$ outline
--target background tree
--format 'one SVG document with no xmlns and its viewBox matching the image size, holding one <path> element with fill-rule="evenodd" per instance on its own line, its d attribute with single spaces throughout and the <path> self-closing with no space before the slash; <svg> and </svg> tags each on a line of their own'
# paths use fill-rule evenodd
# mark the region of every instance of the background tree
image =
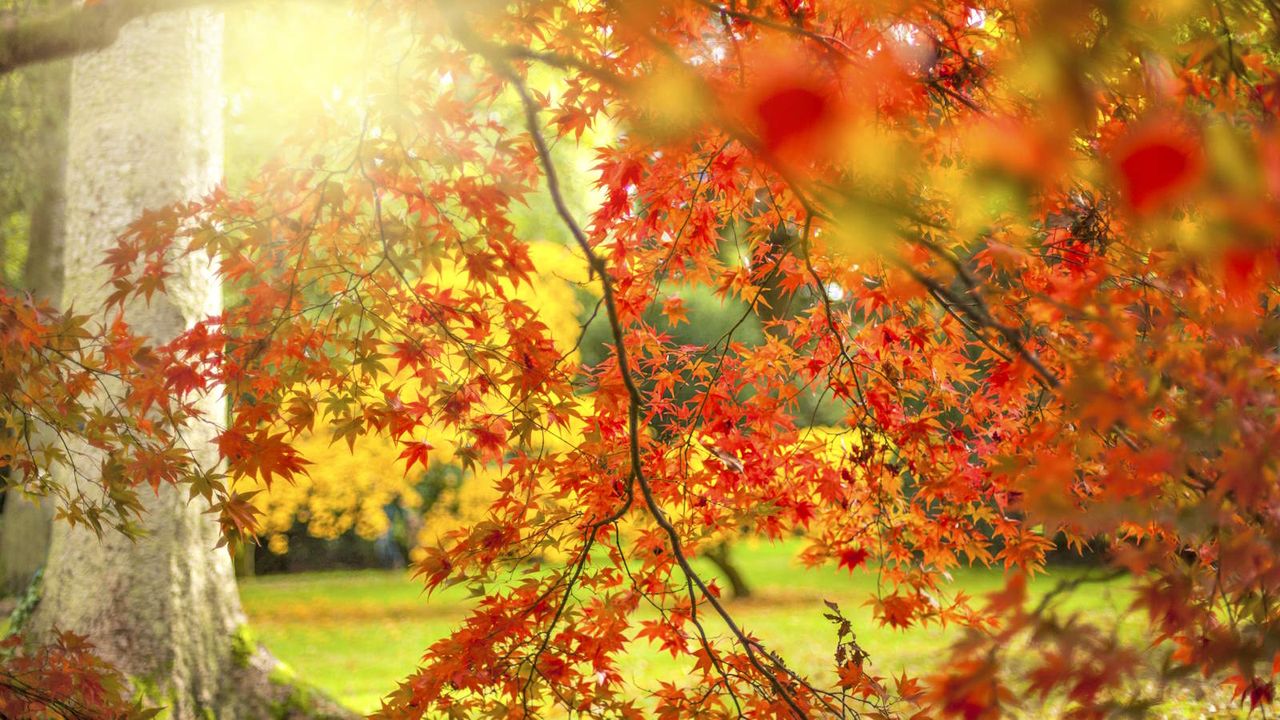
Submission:
<svg viewBox="0 0 1280 720">
<path fill-rule="evenodd" d="M 35 296 L 56 303 L 61 297 L 64 204 L 63 191 L 70 62 L 60 61 L 0 77 L 0 111 L 4 127 L 0 186 L 0 260 L 7 279 L 17 279 L 16 285 Z M 10 594 L 21 592 L 43 564 L 47 552 L 53 512 L 52 502 L 27 499 L 17 487 L 5 491 L 3 516 L 0 520 L 0 590 Z M 44 7 L 10 8 L 8 12 L 38 13 L 49 11 Z"/>
<path fill-rule="evenodd" d="M 220 717 L 260 717 L 287 706 L 294 688 L 268 679 L 276 661 L 242 635 L 244 623 L 229 556 L 217 549 L 219 533 L 215 520 L 185 490 L 166 484 L 142 495 L 140 535 L 100 534 L 91 527 L 57 525 L 38 606 L 22 629 L 27 638 L 50 641 L 57 630 L 73 630 L 91 639 L 100 654 L 129 677 L 136 688 L 152 688 L 174 717 L 193 718 L 213 710 Z M 101 261 L 117 234 L 143 211 L 207 193 L 220 179 L 222 167 L 220 84 L 222 19 L 210 11 L 194 10 L 147 17 L 125 28 L 111 48 L 74 60 L 69 143 L 65 307 L 100 308 L 107 295 Z M 219 313 L 222 297 L 215 269 L 206 258 L 180 258 L 166 296 L 129 308 L 128 319 L 135 331 L 152 342 L 165 343 L 201 319 Z M 224 412 L 222 391 L 215 386 L 200 394 L 200 420 L 180 421 L 176 439 L 202 467 L 213 469 L 220 462 L 212 439 Z M 96 464 L 106 473 L 126 471 L 113 451 L 82 445 L 71 448 L 77 470 Z M 100 402 L 109 407 L 120 389 L 107 386 Z M 106 484 L 91 477 L 68 479 L 67 483 Z"/>
</svg>

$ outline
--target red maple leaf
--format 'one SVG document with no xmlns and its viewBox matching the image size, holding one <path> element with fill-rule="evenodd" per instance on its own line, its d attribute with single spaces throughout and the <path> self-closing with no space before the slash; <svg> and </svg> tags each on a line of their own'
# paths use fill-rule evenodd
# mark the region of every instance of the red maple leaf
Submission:
<svg viewBox="0 0 1280 720">
<path fill-rule="evenodd" d="M 830 103 L 826 95 L 816 88 L 802 84 L 789 84 L 770 89 L 757 100 L 754 106 L 754 114 L 759 126 L 762 143 L 767 150 L 774 151 L 789 143 L 812 134 L 828 119 L 830 112 Z"/>
<path fill-rule="evenodd" d="M 1116 158 L 1123 193 L 1131 207 L 1139 213 L 1146 213 L 1165 205 L 1193 183 L 1201 173 L 1201 164 L 1197 145 L 1188 133 L 1167 125 L 1155 125 L 1142 129 L 1129 138 L 1122 146 Z"/>
</svg>

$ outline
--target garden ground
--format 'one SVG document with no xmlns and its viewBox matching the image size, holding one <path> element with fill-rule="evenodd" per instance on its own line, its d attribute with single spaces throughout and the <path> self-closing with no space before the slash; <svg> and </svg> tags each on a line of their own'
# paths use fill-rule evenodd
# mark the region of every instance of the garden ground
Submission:
<svg viewBox="0 0 1280 720">
<path fill-rule="evenodd" d="M 467 603 L 461 590 L 426 597 L 421 584 L 403 572 L 357 571 L 268 576 L 244 581 L 240 590 L 255 633 L 275 654 L 308 680 L 355 709 L 366 712 L 378 708 L 379 698 L 413 670 L 426 646 L 454 628 L 465 616 Z M 793 668 L 822 677 L 831 667 L 836 638 L 834 625 L 823 617 L 824 599 L 836 602 L 854 623 L 858 641 L 869 652 L 880 675 L 933 667 L 960 631 L 933 627 L 904 632 L 878 627 L 864 603 L 876 589 L 876 573 L 805 569 L 793 560 L 799 545 L 790 542 L 777 544 L 741 544 L 734 549 L 737 562 L 756 591 L 752 598 L 728 602 L 739 623 L 785 657 Z M 639 642 L 621 670 L 638 687 L 653 688 L 661 681 L 684 677 L 684 667 L 656 647 Z M 1128 604 L 1122 583 L 1083 585 L 1074 592 L 1068 610 L 1085 613 L 1118 613 Z M 1237 713 L 1225 707 L 1227 698 L 1214 690 L 1206 700 L 1195 690 L 1163 708 L 1164 717 L 1187 718 L 1232 716 Z M 1002 573 L 994 569 L 966 569 L 955 572 L 953 589 L 978 597 L 1002 587 Z M 1047 592 L 1060 580 L 1084 572 L 1078 568 L 1059 568 L 1032 583 L 1032 594 Z M 1043 707 L 1031 716 L 1045 716 Z M 701 569 L 712 575 L 709 564 Z"/>
</svg>

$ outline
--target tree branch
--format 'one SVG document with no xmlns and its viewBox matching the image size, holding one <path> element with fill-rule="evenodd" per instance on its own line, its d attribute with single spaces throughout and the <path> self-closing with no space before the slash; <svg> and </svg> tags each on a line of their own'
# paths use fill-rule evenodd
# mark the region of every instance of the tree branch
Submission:
<svg viewBox="0 0 1280 720">
<path fill-rule="evenodd" d="M 558 215 L 585 256 L 591 270 L 599 279 L 607 317 L 611 328 L 619 372 L 628 395 L 628 415 L 630 470 L 627 488 L 628 498 L 637 486 L 651 517 L 667 536 L 674 558 L 688 581 L 695 586 L 743 648 L 750 663 L 770 684 L 795 717 L 804 720 L 809 717 L 794 695 L 794 691 L 782 683 L 774 670 L 780 670 L 795 679 L 800 680 L 757 641 L 745 633 L 690 563 L 677 530 L 661 507 L 643 470 L 640 447 L 640 410 L 645 401 L 631 370 L 621 322 L 615 299 L 613 283 L 606 261 L 597 253 L 569 209 L 560 188 L 557 172 L 537 118 L 538 108 L 523 80 L 512 68 L 498 49 L 474 35 L 466 25 L 457 22 L 453 28 L 461 43 L 486 58 L 498 74 L 510 82 L 520 98 L 524 111 L 526 126 L 542 166 L 548 190 Z M 718 667 L 719 663 L 709 646 L 707 651 Z M 766 660 L 772 661 L 777 667 L 770 667 Z"/>
<path fill-rule="evenodd" d="M 155 13 L 191 8 L 196 6 L 221 4 L 224 0 L 102 0 L 96 3 L 64 9 L 37 17 L 24 19 L 13 15 L 0 18 L 0 76 L 29 65 L 71 57 L 87 52 L 104 49 L 114 43 L 121 28 L 131 20 Z"/>
</svg>

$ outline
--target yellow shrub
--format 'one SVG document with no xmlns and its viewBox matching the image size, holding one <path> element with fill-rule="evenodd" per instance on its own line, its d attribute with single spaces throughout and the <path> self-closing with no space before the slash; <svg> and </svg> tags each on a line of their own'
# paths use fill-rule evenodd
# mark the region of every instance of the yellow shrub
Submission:
<svg viewBox="0 0 1280 720">
<path fill-rule="evenodd" d="M 281 553 L 288 551 L 287 533 L 296 523 L 305 523 L 309 535 L 330 540 L 352 530 L 363 539 L 374 539 L 386 532 L 390 523 L 383 507 L 396 502 L 414 514 L 424 503 L 416 488 L 422 469 L 416 466 L 407 476 L 400 455 L 403 448 L 383 435 L 357 437 L 351 446 L 345 438 L 334 442 L 332 434 L 321 427 L 296 439 L 295 446 L 309 462 L 306 475 L 297 475 L 294 482 L 275 482 L 269 489 L 253 482 L 246 489 L 262 490 L 253 500 L 263 515 L 261 531 L 271 551 Z M 532 284 L 523 284 L 511 296 L 527 303 L 547 328 L 555 345 L 575 361 L 582 309 L 574 287 L 586 281 L 585 265 L 563 246 L 553 243 L 532 243 L 529 254 L 539 272 L 532 277 Z M 476 468 L 459 487 L 446 488 L 418 536 L 420 542 L 431 541 L 461 524 L 479 519 L 497 494 L 493 487 L 495 469 Z M 414 441 L 425 440 L 435 447 L 429 454 L 431 463 L 451 463 L 460 440 L 452 429 L 429 427 L 414 432 Z M 384 377 L 366 377 L 368 389 L 397 386 L 402 393 L 412 394 L 415 382 L 389 374 Z M 464 285 L 464 275 L 445 267 L 433 281 L 445 287 Z M 494 413 L 508 410 L 500 398 L 485 398 Z M 446 358 L 442 365 L 456 364 L 462 357 Z M 495 332 L 490 342 L 501 343 L 500 333 Z"/>
</svg>

